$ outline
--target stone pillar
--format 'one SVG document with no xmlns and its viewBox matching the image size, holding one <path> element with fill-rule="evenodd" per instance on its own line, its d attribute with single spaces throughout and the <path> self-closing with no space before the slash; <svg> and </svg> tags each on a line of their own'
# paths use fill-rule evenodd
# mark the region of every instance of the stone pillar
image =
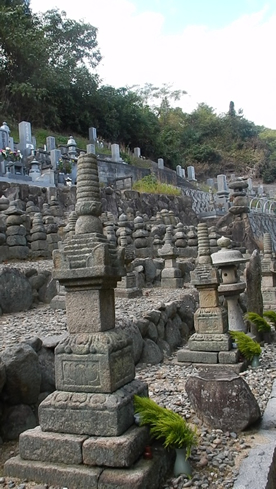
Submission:
<svg viewBox="0 0 276 489">
<path fill-rule="evenodd" d="M 141 156 L 141 151 L 139 147 L 135 147 L 134 150 L 134 156 L 138 158 L 142 157 Z"/>
<path fill-rule="evenodd" d="M 55 137 L 51 136 L 48 136 L 46 139 L 46 150 L 49 152 L 51 152 L 51 150 L 55 150 L 56 148 Z"/>
<path fill-rule="evenodd" d="M 187 177 L 189 181 L 196 181 L 195 175 L 195 171 L 194 166 L 188 166 L 187 169 Z"/>
<path fill-rule="evenodd" d="M 120 162 L 121 158 L 120 157 L 120 149 L 118 144 L 112 144 L 111 147 L 112 157 L 112 161 L 116 162 Z"/>
<path fill-rule="evenodd" d="M 91 144 L 91 143 L 87 145 L 86 150 L 87 148 L 87 153 L 90 154 L 96 154 L 96 148 L 95 144 Z"/>
<path fill-rule="evenodd" d="M 20 150 L 23 156 L 28 156 L 30 155 L 33 148 L 32 138 L 31 129 L 31 125 L 29 122 L 23 121 L 19 123 L 19 133 L 20 145 L 19 143 Z"/>
<path fill-rule="evenodd" d="M 163 158 L 158 158 L 158 163 L 157 161 L 158 165 L 158 169 L 160 170 L 163 170 L 164 168 L 164 162 Z"/>
<path fill-rule="evenodd" d="M 61 157 L 61 150 L 57 149 L 52 149 L 50 152 L 50 158 L 53 171 L 54 169 L 55 171 L 58 167 L 59 160 Z"/>
<path fill-rule="evenodd" d="M 69 336 L 55 348 L 55 363 L 56 391 L 48 396 L 39 406 L 40 428 L 24 432 L 20 439 L 20 451 L 22 458 L 17 457 L 8 461 L 5 467 L 6 474 L 36 480 L 48 484 L 76 489 L 96 489 L 101 487 L 129 489 L 135 483 L 139 487 L 149 487 L 157 489 L 162 485 L 159 474 L 166 472 L 167 456 L 164 452 L 155 455 L 154 460 L 143 460 L 142 455 L 148 442 L 148 429 L 134 426 L 133 395 L 147 395 L 147 385 L 135 379 L 135 372 L 131 338 L 127 332 L 115 327 L 114 288 L 124 273 L 122 249 L 117 250 L 105 237 L 100 219 L 101 207 L 96 157 L 92 154 L 80 156 L 78 160 L 76 222 L 75 235 L 61 249 L 53 251 L 54 269 L 53 278 L 57 279 L 66 288 L 66 308 Z M 34 455 L 33 445 L 37 448 Z"/>
<path fill-rule="evenodd" d="M 221 175 L 217 175 L 217 185 L 218 189 L 217 193 L 218 201 L 218 205 L 222 208 L 227 212 L 229 208 L 229 190 L 227 185 L 226 176 L 227 175 L 222 174 Z"/>
</svg>

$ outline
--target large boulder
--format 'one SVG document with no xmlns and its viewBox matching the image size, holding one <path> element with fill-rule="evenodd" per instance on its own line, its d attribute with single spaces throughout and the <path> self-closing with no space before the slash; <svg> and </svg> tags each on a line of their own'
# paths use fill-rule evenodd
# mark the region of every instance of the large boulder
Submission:
<svg viewBox="0 0 276 489">
<path fill-rule="evenodd" d="M 243 430 L 258 420 L 261 415 L 259 406 L 247 383 L 239 376 L 229 369 L 221 367 L 211 367 L 201 370 L 196 374 L 190 376 L 186 383 L 185 388 L 190 401 L 199 419 L 212 428 L 221 430 L 238 432 Z"/>
<path fill-rule="evenodd" d="M 0 306 L 4 314 L 5 313 L 11 313 L 29 310 L 33 301 L 32 288 L 30 283 L 26 276 L 18 270 L 14 268 L 3 268 L 0 274 Z"/>
<path fill-rule="evenodd" d="M 4 412 L 2 422 L 2 426 L 1 433 L 4 439 L 8 441 L 12 440 L 16 440 L 23 431 L 34 428 L 38 425 L 35 415 L 30 406 L 22 404 L 14 406 L 10 407 Z"/>
<path fill-rule="evenodd" d="M 12 346 L 4 350 L 1 356 L 6 369 L 6 381 L 1 394 L 2 399 L 11 405 L 22 404 L 35 404 L 40 392 L 41 376 L 38 356 L 31 346 L 22 342 L 19 346 Z"/>
<path fill-rule="evenodd" d="M 157 364 L 163 361 L 163 353 L 155 342 L 151 340 L 146 338 L 145 340 L 144 338 L 144 345 L 142 353 L 140 360 L 141 363 L 153 364 Z"/>
</svg>

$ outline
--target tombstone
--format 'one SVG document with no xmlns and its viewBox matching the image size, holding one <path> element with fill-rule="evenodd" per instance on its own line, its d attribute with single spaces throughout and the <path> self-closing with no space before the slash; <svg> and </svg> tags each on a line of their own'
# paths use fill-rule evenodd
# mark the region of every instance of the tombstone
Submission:
<svg viewBox="0 0 276 489">
<path fill-rule="evenodd" d="M 225 212 L 227 212 L 229 207 L 229 190 L 227 184 L 226 175 L 222 174 L 221 175 L 217 175 L 217 187 L 218 189 L 217 194 L 218 200 L 218 204 L 220 204 L 221 208 L 224 208 Z"/>
<path fill-rule="evenodd" d="M 87 152 L 87 154 L 96 154 L 96 149 L 95 144 L 90 143 L 86 146 Z"/>
<path fill-rule="evenodd" d="M 14 141 L 13 137 L 9 137 L 8 143 L 8 147 L 12 150 L 10 151 L 15 151 Z"/>
<path fill-rule="evenodd" d="M 120 162 L 121 158 L 120 157 L 120 148 L 118 144 L 112 144 L 111 147 L 112 157 L 112 161 L 116 162 Z"/>
<path fill-rule="evenodd" d="M 20 144 L 19 144 L 21 152 L 23 156 L 30 156 L 33 149 L 32 137 L 31 130 L 31 125 L 29 122 L 23 121 L 19 123 L 19 134 Z"/>
<path fill-rule="evenodd" d="M 263 185 L 259 185 L 257 191 L 257 193 L 259 197 L 263 197 L 264 195 L 264 190 Z"/>
<path fill-rule="evenodd" d="M 48 136 L 46 139 L 46 149 L 49 153 L 50 152 L 56 148 L 55 137 L 51 136 Z"/>
<path fill-rule="evenodd" d="M 253 183 L 252 178 L 249 177 L 247 180 L 248 186 L 248 190 L 247 188 L 248 193 L 250 196 L 254 196 L 255 194 L 253 187 Z"/>
<path fill-rule="evenodd" d="M 89 142 L 92 144 L 96 144 L 97 140 L 97 129 L 94 127 L 90 127 L 89 130 Z M 94 152 L 93 154 L 95 154 Z"/>
<path fill-rule="evenodd" d="M 213 188 L 214 186 L 214 179 L 212 178 L 208 178 L 206 182 L 206 185 L 209 187 Z"/>
<path fill-rule="evenodd" d="M 50 152 L 50 158 L 53 171 L 54 170 L 56 170 L 58 166 L 59 161 L 61 157 L 61 151 L 58 149 L 52 149 Z"/>
<path fill-rule="evenodd" d="M 196 181 L 195 174 L 195 170 L 194 166 L 188 166 L 187 169 L 187 176 L 189 181 Z"/>
<path fill-rule="evenodd" d="M 178 253 L 176 248 L 173 244 L 173 226 L 168 225 L 166 231 L 164 239 L 164 245 L 158 251 L 159 257 L 164 259 L 165 263 L 164 268 L 161 273 L 161 287 L 168 288 L 181 288 L 183 285 L 183 280 L 181 276 L 181 272 L 176 261 Z"/>
<path fill-rule="evenodd" d="M 76 147 L 77 149 L 77 144 L 75 140 L 72 136 L 70 136 L 67 142 L 67 146 L 68 152 L 69 157 L 73 158 L 76 157 L 77 153 Z"/>
<path fill-rule="evenodd" d="M 134 156 L 138 158 L 142 157 L 141 156 L 141 151 L 139 147 L 135 147 L 134 150 Z"/>
<path fill-rule="evenodd" d="M 159 170 L 163 170 L 164 168 L 164 162 L 163 158 L 158 158 L 158 168 Z"/>
<path fill-rule="evenodd" d="M 6 122 L 3 122 L 3 124 L 0 129 L 0 150 L 3 149 L 4 149 L 9 146 L 8 141 L 9 143 L 9 131 L 10 133 L 9 127 L 8 127 Z"/>
<path fill-rule="evenodd" d="M 182 169 L 181 165 L 177 165 L 176 168 L 176 174 L 180 177 L 182 177 Z"/>
<path fill-rule="evenodd" d="M 182 178 L 185 179 L 186 177 L 185 170 L 186 169 L 182 168 Z"/>
<path fill-rule="evenodd" d="M 32 136 L 32 141 L 33 149 L 36 150 L 36 137 L 34 136 Z"/>
</svg>

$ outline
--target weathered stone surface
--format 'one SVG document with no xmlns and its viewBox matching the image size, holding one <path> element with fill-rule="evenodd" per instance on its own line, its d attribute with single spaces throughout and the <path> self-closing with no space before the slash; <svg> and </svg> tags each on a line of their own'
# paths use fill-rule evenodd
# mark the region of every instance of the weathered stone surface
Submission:
<svg viewBox="0 0 276 489">
<path fill-rule="evenodd" d="M 132 381 L 135 375 L 135 371 L 132 350 L 131 337 L 119 328 L 117 328 L 104 333 L 102 332 L 86 335 L 71 335 L 60 342 L 55 351 L 56 355 L 55 362 L 56 388 L 59 390 L 75 392 L 95 392 L 110 393 L 115 391 L 125 384 Z"/>
<path fill-rule="evenodd" d="M 144 340 L 144 345 L 142 354 L 140 358 L 140 362 L 143 363 L 149 363 L 156 364 L 162 362 L 163 358 L 163 354 L 157 344 L 153 341 L 147 338 L 145 339 Z"/>
<path fill-rule="evenodd" d="M 45 391 L 51 392 L 55 390 L 55 371 L 54 366 L 55 362 L 55 358 L 54 354 L 52 350 L 43 346 L 38 352 L 39 366 L 40 371 L 41 375 L 41 379 L 40 392 L 47 392 Z"/>
<path fill-rule="evenodd" d="M 81 290 L 67 291 L 66 298 L 66 308 L 69 333 L 73 334 L 78 333 L 91 333 L 99 331 L 106 331 L 114 328 L 115 322 L 114 293 L 114 289 L 98 290 L 91 290 Z M 90 321 L 92 317 L 94 321 Z"/>
<path fill-rule="evenodd" d="M 157 344 L 159 348 L 163 354 L 164 355 L 170 356 L 172 352 L 170 346 L 166 341 L 162 339 L 158 339 L 157 342 Z"/>
<path fill-rule="evenodd" d="M 181 345 L 182 341 L 181 334 L 179 328 L 176 323 L 175 323 L 170 319 L 169 319 L 165 327 L 165 339 L 172 349 L 175 349 L 176 347 Z"/>
<path fill-rule="evenodd" d="M 39 426 L 34 429 L 28 430 L 20 435 L 19 452 L 22 459 L 29 460 L 34 460 L 44 462 L 48 462 L 68 464 L 80 464 L 83 462 L 82 449 L 82 444 L 88 437 L 69 434 L 52 433 L 48 432 L 43 432 Z"/>
<path fill-rule="evenodd" d="M 110 469 L 104 470 L 100 476 L 99 481 L 98 489 L 158 489 L 162 487 L 162 483 L 168 471 L 172 466 L 174 455 L 174 451 L 168 452 L 163 449 L 155 450 L 153 447 L 154 453 L 153 460 L 146 460 L 142 458 L 133 466 L 127 470 L 121 469 Z"/>
<path fill-rule="evenodd" d="M 76 465 L 66 466 L 63 464 L 58 464 L 26 460 L 22 460 L 19 456 L 10 459 L 6 462 L 4 472 L 10 477 L 17 477 L 21 479 L 26 479 L 60 487 L 66 487 L 72 489 L 98 489 L 98 479 L 102 469 L 94 467 L 88 467 L 81 465 Z"/>
<path fill-rule="evenodd" d="M 25 246 L 26 244 L 26 240 L 25 236 L 19 235 L 13 235 L 11 236 L 7 236 L 7 238 L 6 242 L 8 246 Z"/>
<path fill-rule="evenodd" d="M 118 437 L 98 437 L 88 438 L 83 445 L 83 463 L 87 465 L 93 465 L 115 467 L 130 467 L 139 457 L 143 452 L 150 439 L 148 427 L 142 427 L 132 426 L 125 433 Z"/>
<path fill-rule="evenodd" d="M 245 381 L 229 369 L 221 367 L 219 370 L 209 367 L 207 370 L 201 370 L 197 375 L 193 375 L 187 380 L 185 388 L 192 405 L 200 419 L 213 428 L 238 432 L 249 426 L 260 418 L 260 409 L 256 400 Z"/>
<path fill-rule="evenodd" d="M 11 259 L 25 260 L 28 256 L 30 252 L 28 246 L 13 246 L 8 248 L 8 258 Z"/>
<path fill-rule="evenodd" d="M 238 350 L 236 349 L 228 351 L 223 351 L 219 352 L 218 356 L 219 360 L 219 363 L 226 364 L 235 364 L 238 362 L 239 354 Z"/>
<path fill-rule="evenodd" d="M 177 352 L 177 360 L 180 362 L 190 362 L 195 363 L 212 364 L 216 364 L 218 361 L 218 354 L 215 352 L 198 351 L 194 351 L 184 348 L 186 349 L 182 349 Z"/>
<path fill-rule="evenodd" d="M 45 399 L 39 406 L 39 415 L 40 425 L 43 431 L 77 434 L 85 434 L 93 436 L 117 436 L 123 434 L 133 423 L 134 412 L 133 403 L 133 395 L 147 395 L 147 386 L 138 380 L 134 380 L 112 394 L 99 394 L 79 393 L 56 391 Z"/>
<path fill-rule="evenodd" d="M 33 428 L 37 425 L 37 421 L 33 411 L 30 406 L 23 404 L 18 405 L 9 407 L 4 413 L 1 421 L 2 426 L 1 433 L 4 439 L 8 441 L 11 440 L 16 440 L 20 434 L 26 430 Z"/>
<path fill-rule="evenodd" d="M 17 312 L 27 310 L 30 308 L 33 300 L 32 292 L 32 288 L 28 280 L 23 273 L 18 270 L 14 268 L 3 268 L 0 274 L 0 306 L 4 313 Z"/>
<path fill-rule="evenodd" d="M 6 380 L 6 375 L 5 366 L 1 358 L 0 359 L 0 394 L 1 392 Z"/>
<path fill-rule="evenodd" d="M 194 351 L 208 351 L 210 352 L 229 351 L 231 347 L 231 340 L 229 334 L 201 334 L 195 333 L 190 337 L 189 342 L 189 348 Z"/>
<path fill-rule="evenodd" d="M 32 404 L 36 402 L 40 391 L 41 376 L 39 366 L 38 356 L 34 350 L 29 345 L 22 343 L 18 346 L 13 346 L 6 348 L 2 354 L 2 359 L 5 365 L 6 373 L 6 381 L 3 392 L 9 404 Z"/>
<path fill-rule="evenodd" d="M 15 226 L 10 226 L 7 228 L 6 235 L 9 236 L 17 235 L 26 236 L 26 228 L 22 225 L 13 225 Z"/>
</svg>

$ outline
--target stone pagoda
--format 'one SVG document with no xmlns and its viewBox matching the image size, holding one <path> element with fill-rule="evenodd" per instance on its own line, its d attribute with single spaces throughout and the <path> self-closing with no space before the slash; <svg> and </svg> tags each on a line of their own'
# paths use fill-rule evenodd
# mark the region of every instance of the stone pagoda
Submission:
<svg viewBox="0 0 276 489">
<path fill-rule="evenodd" d="M 78 159 L 76 220 L 75 233 L 62 249 L 53 251 L 54 267 L 54 276 L 66 290 L 66 308 L 69 336 L 56 347 L 55 356 L 56 391 L 48 396 L 39 406 L 39 427 L 21 434 L 19 445 L 20 456 L 10 459 L 4 466 L 7 475 L 72 489 L 92 489 L 117 488 L 158 489 L 168 469 L 169 459 L 163 448 L 153 449 L 153 460 L 143 459 L 144 450 L 149 441 L 147 427 L 137 427 L 134 423 L 133 395 L 147 395 L 147 385 L 135 379 L 135 371 L 131 337 L 115 325 L 114 288 L 124 272 L 122 249 L 117 250 L 103 234 L 103 228 L 100 220 L 101 206 L 96 155 L 81 155 Z"/>
<path fill-rule="evenodd" d="M 192 283 L 197 289 L 199 293 L 199 307 L 194 316 L 194 322 L 195 332 L 189 340 L 188 347 L 178 351 L 177 359 L 181 362 L 188 362 L 208 364 L 235 364 L 238 360 L 238 351 L 232 349 L 231 339 L 228 330 L 228 318 L 226 309 L 219 304 L 219 294 L 220 280 L 218 270 L 213 266 L 210 251 L 210 243 L 208 233 L 208 228 L 206 223 L 200 223 L 198 226 L 198 262 L 196 268 L 191 274 Z"/>
</svg>

